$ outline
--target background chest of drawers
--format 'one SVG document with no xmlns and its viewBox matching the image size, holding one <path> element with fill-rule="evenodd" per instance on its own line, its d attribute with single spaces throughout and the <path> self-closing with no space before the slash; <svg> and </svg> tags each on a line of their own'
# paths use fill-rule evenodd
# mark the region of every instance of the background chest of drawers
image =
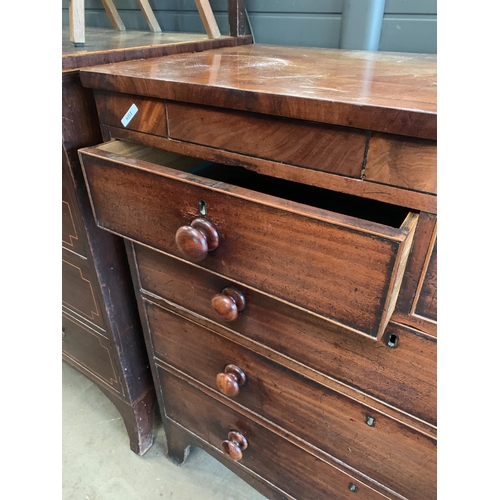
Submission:
<svg viewBox="0 0 500 500">
<path fill-rule="evenodd" d="M 126 239 L 128 252 L 171 459 L 182 464 L 191 444 L 204 448 L 270 498 L 324 499 L 353 497 L 427 499 L 436 497 L 436 162 L 435 58 L 255 45 L 82 70 L 82 84 L 94 89 L 105 144 L 79 150 L 97 225 Z"/>
<path fill-rule="evenodd" d="M 81 86 L 77 71 L 63 71 L 63 95 L 62 218 L 62 359 L 94 382 L 114 404 L 123 419 L 130 441 L 130 447 L 136 453 L 141 455 L 148 450 L 152 443 L 153 418 L 156 399 L 136 302 L 130 292 L 133 288 L 124 246 L 121 239 L 98 228 L 94 222 L 77 154 L 77 148 L 101 142 L 95 106 L 91 92 Z"/>
<path fill-rule="evenodd" d="M 77 152 L 78 148 L 98 144 L 102 141 L 94 98 L 91 90 L 82 87 L 79 77 L 79 68 L 89 65 L 103 64 L 112 61 L 122 61 L 180 52 L 248 42 L 249 37 L 222 37 L 217 40 L 208 40 L 204 35 L 188 34 L 139 34 L 132 32 L 125 34 L 107 30 L 88 28 L 86 47 L 75 48 L 70 41 L 68 29 L 63 30 L 62 71 L 62 320 L 63 339 L 62 358 L 97 384 L 118 409 L 124 421 L 130 440 L 131 449 L 141 455 L 152 445 L 153 412 L 156 398 L 123 240 L 97 227 L 94 220 Z"/>
</svg>

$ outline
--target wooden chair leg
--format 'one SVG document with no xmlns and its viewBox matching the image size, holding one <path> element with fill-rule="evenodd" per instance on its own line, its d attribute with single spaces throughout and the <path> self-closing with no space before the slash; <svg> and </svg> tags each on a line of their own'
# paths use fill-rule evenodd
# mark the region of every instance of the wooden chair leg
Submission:
<svg viewBox="0 0 500 500">
<path fill-rule="evenodd" d="M 105 10 L 112 23 L 115 30 L 122 31 L 126 30 L 125 26 L 112 0 L 101 0 Z"/>
<path fill-rule="evenodd" d="M 70 38 L 71 42 L 73 42 L 75 46 L 80 46 L 84 45 L 85 41 L 85 5 L 84 0 L 69 0 L 69 18 Z"/>
<path fill-rule="evenodd" d="M 230 36 L 241 36 L 245 35 L 246 29 L 245 6 L 245 0 L 228 0 L 228 15 Z"/>
<path fill-rule="evenodd" d="M 150 31 L 155 32 L 160 32 L 162 31 L 150 5 L 148 0 L 137 0 L 144 16 L 145 17 L 150 29 Z"/>
<path fill-rule="evenodd" d="M 216 19 L 215 18 L 212 9 L 210 5 L 209 0 L 195 0 L 197 8 L 199 12 L 202 21 L 208 36 L 211 39 L 218 38 L 221 36 Z"/>
</svg>

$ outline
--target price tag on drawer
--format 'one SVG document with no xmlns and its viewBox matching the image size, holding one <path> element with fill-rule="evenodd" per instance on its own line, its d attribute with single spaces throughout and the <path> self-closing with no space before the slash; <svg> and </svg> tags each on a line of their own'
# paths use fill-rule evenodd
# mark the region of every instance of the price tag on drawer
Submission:
<svg viewBox="0 0 500 500">
<path fill-rule="evenodd" d="M 127 112 L 123 117 L 121 120 L 122 126 L 126 127 L 138 111 L 138 107 L 134 104 L 133 103 Z"/>
</svg>

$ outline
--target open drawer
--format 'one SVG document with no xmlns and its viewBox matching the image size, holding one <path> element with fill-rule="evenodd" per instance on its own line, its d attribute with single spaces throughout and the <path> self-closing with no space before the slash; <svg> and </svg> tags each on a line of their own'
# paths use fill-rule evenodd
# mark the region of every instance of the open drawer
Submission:
<svg viewBox="0 0 500 500">
<path fill-rule="evenodd" d="M 216 164 L 125 141 L 112 141 L 102 145 L 83 149 L 79 152 L 97 224 L 102 228 L 180 259 L 189 261 L 311 313 L 373 338 L 380 338 L 394 308 L 418 216 L 404 208 L 265 176 L 237 167 Z"/>
</svg>

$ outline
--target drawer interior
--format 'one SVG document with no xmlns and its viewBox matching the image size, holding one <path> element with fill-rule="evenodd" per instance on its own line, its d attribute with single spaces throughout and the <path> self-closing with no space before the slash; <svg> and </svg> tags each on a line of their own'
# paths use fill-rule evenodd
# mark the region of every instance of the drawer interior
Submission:
<svg viewBox="0 0 500 500">
<path fill-rule="evenodd" d="M 403 207 L 389 204 L 378 201 L 323 189 L 261 174 L 241 167 L 210 162 L 169 152 L 159 149 L 119 140 L 100 145 L 99 149 L 131 157 L 177 170 L 185 171 L 198 176 L 233 185 L 279 198 L 346 215 L 400 229 L 408 215 L 409 211 Z"/>
<path fill-rule="evenodd" d="M 323 209 L 397 228 L 400 228 L 409 212 L 405 208 L 355 196 L 331 191 L 278 178 L 263 175 L 240 167 L 211 163 L 204 163 L 191 168 L 190 172 L 200 176 L 234 185 L 280 198 Z"/>
</svg>

